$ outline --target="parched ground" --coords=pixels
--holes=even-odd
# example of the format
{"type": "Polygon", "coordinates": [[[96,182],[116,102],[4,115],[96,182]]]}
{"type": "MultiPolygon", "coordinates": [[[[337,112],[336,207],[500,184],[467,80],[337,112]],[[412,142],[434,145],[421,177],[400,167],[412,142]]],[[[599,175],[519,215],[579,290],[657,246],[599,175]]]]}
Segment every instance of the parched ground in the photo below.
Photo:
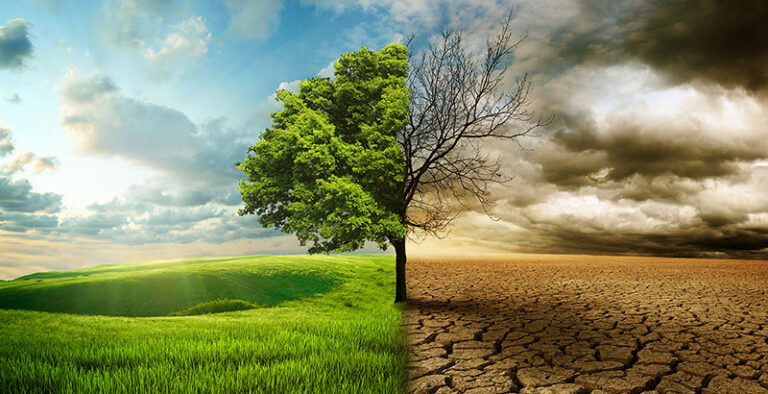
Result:
{"type": "Polygon", "coordinates": [[[422,393],[501,393],[510,392],[533,393],[671,392],[680,393],[768,393],[768,261],[752,261],[573,256],[531,256],[500,259],[411,259],[408,264],[410,306],[404,316],[410,344],[410,391],[422,393]]]}

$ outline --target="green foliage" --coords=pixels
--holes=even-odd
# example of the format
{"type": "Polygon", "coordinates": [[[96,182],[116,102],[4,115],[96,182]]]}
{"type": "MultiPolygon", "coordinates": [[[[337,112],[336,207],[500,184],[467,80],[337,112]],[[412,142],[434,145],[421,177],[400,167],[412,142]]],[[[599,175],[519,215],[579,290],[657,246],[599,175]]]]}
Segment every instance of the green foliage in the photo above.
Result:
{"type": "Polygon", "coordinates": [[[215,299],[217,300],[203,302],[199,304],[181,311],[171,313],[170,316],[187,316],[207,314],[227,312],[238,311],[259,308],[260,305],[241,300],[221,299],[215,299]]]}
{"type": "Polygon", "coordinates": [[[363,247],[366,240],[377,242],[383,250],[391,239],[401,239],[405,237],[403,187],[405,172],[403,154],[395,136],[407,122],[410,98],[406,84],[407,72],[407,48],[400,44],[392,44],[375,53],[363,47],[359,52],[343,54],[335,66],[335,80],[317,77],[301,82],[298,93],[279,90],[276,98],[283,104],[283,110],[272,115],[273,125],[261,134],[261,140],[249,149],[249,155],[238,167],[247,175],[247,181],[241,181],[240,190],[245,206],[239,214],[257,214],[262,226],[278,228],[285,232],[295,233],[302,245],[312,241],[310,252],[351,251],[363,247]]]}
{"type": "MultiPolygon", "coordinates": [[[[175,317],[125,317],[76,315],[19,310],[0,310],[0,393],[72,392],[107,393],[394,393],[404,391],[405,373],[405,344],[400,325],[401,309],[388,302],[394,289],[393,277],[394,262],[391,256],[272,256],[197,260],[96,267],[93,272],[113,272],[116,277],[176,267],[207,267],[208,272],[244,270],[277,273],[329,275],[339,281],[330,291],[284,301],[273,307],[225,313],[175,317]]],[[[56,273],[58,278],[43,278],[42,282],[83,277],[89,270],[56,273]]],[[[1,283],[0,288],[20,282],[35,282],[24,280],[1,283]]]]}

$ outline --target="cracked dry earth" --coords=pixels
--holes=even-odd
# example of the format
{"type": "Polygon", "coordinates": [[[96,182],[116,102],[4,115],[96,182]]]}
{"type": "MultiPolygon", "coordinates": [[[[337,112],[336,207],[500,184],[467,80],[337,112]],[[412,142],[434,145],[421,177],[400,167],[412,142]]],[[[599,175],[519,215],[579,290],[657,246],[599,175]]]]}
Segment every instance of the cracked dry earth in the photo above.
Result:
{"type": "Polygon", "coordinates": [[[501,259],[412,259],[409,263],[409,305],[403,318],[410,347],[409,357],[410,392],[423,393],[672,393],[768,393],[768,261],[754,261],[567,256],[538,256],[501,259]]]}

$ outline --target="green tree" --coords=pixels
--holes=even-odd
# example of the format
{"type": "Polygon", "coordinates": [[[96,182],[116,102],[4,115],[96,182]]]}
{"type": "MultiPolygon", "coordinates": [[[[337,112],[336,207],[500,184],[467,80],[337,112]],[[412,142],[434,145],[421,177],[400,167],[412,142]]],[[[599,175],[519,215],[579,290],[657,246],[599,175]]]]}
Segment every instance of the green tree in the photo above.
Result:
{"type": "Polygon", "coordinates": [[[282,89],[276,94],[284,109],[272,115],[272,128],[265,130],[239,167],[248,178],[240,183],[240,190],[245,206],[239,214],[257,214],[261,225],[296,234],[302,246],[310,242],[309,253],[352,251],[363,247],[366,241],[376,242],[382,250],[391,244],[396,252],[396,302],[406,302],[406,238],[416,232],[435,235],[444,230],[459,212],[466,197],[475,197],[485,210],[491,203],[489,185],[506,180],[500,172],[500,162],[483,155],[480,143],[487,138],[517,139],[544,123],[526,110],[530,85],[525,77],[519,78],[511,90],[505,90],[506,60],[520,41],[510,41],[510,14],[499,35],[489,41],[485,56],[478,59],[463,49],[461,34],[448,32],[413,62],[405,45],[392,43],[376,53],[367,49],[345,54],[335,63],[335,79],[317,77],[301,82],[297,94],[282,89]]]}
{"type": "Polygon", "coordinates": [[[282,102],[283,110],[272,115],[273,125],[261,135],[261,140],[249,149],[250,154],[239,167],[247,176],[248,181],[241,181],[240,189],[245,206],[239,214],[257,214],[261,225],[296,234],[302,246],[311,241],[310,252],[352,251],[363,247],[366,240],[376,242],[383,250],[391,243],[399,253],[404,253],[406,230],[403,220],[405,209],[402,198],[405,175],[402,152],[396,137],[408,119],[409,96],[406,84],[407,72],[407,48],[400,44],[391,44],[376,53],[363,47],[360,51],[342,55],[335,65],[335,80],[317,77],[302,82],[296,94],[283,90],[277,91],[277,99],[282,102]]]}

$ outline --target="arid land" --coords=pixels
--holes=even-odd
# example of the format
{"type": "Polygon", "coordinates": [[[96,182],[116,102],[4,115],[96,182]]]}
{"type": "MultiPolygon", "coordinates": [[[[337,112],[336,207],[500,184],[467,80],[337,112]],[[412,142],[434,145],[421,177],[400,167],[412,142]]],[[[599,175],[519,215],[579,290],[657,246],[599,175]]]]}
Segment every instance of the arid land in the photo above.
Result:
{"type": "Polygon", "coordinates": [[[501,258],[410,258],[408,265],[410,303],[404,318],[410,346],[410,391],[424,393],[604,393],[669,393],[768,393],[768,261],[585,256],[533,256],[501,258]]]}

